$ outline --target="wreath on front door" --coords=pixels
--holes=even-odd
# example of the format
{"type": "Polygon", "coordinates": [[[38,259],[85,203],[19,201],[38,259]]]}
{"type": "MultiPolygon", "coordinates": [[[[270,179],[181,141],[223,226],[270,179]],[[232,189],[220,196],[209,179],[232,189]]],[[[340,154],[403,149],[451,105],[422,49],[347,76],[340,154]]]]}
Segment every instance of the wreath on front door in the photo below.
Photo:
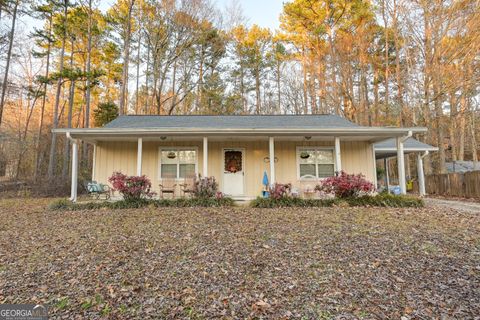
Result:
{"type": "Polygon", "coordinates": [[[228,151],[226,152],[225,153],[225,171],[231,173],[235,173],[241,171],[242,171],[242,152],[238,151],[228,151]]]}

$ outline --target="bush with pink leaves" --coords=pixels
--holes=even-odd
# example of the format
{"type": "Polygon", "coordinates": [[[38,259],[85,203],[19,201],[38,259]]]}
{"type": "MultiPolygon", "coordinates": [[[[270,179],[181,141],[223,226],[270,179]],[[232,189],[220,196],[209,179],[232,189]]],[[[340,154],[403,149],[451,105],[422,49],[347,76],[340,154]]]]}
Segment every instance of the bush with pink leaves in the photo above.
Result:
{"type": "Polygon", "coordinates": [[[155,193],[151,191],[152,186],[149,178],[144,175],[142,176],[128,176],[119,172],[114,172],[112,176],[109,178],[109,182],[111,183],[114,190],[119,192],[123,197],[125,201],[135,201],[147,198],[154,197],[155,193]]]}
{"type": "Polygon", "coordinates": [[[352,174],[348,174],[342,170],[338,175],[324,179],[320,184],[316,186],[315,190],[326,193],[333,194],[339,198],[350,198],[368,194],[374,192],[375,188],[373,184],[367,180],[366,180],[364,175],[360,174],[356,175],[352,174]]]}
{"type": "Polygon", "coordinates": [[[280,199],[290,197],[291,195],[292,184],[288,183],[288,184],[275,183],[274,185],[270,187],[269,191],[270,195],[271,198],[276,199],[280,199]]]}

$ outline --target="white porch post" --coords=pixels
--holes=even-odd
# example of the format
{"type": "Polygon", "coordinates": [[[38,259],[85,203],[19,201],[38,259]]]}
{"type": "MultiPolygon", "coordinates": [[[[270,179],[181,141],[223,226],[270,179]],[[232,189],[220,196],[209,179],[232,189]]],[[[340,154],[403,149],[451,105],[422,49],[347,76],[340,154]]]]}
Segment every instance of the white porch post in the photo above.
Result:
{"type": "Polygon", "coordinates": [[[78,141],[76,140],[72,140],[72,166],[71,175],[72,173],[71,180],[71,196],[70,200],[73,202],[77,202],[77,194],[78,172],[78,141]]]}
{"type": "Polygon", "coordinates": [[[372,152],[373,161],[374,165],[374,182],[375,190],[379,189],[378,188],[378,184],[377,169],[377,162],[375,148],[373,144],[371,144],[372,152]]]}
{"type": "Polygon", "coordinates": [[[269,137],[269,153],[270,173],[270,183],[271,185],[275,184],[275,160],[274,143],[274,139],[273,137],[269,137]]]}
{"type": "Polygon", "coordinates": [[[341,156],[341,149],[340,138],[336,137],[335,138],[335,169],[337,172],[341,172],[342,171],[341,156]]]}
{"type": "Polygon", "coordinates": [[[137,149],[137,176],[141,176],[142,174],[142,165],[143,147],[143,140],[142,138],[138,138],[137,149]]]}
{"type": "Polygon", "coordinates": [[[402,194],[406,194],[406,184],[405,169],[404,148],[404,138],[402,137],[397,137],[397,142],[396,140],[397,148],[397,152],[398,172],[398,176],[400,188],[402,194]]]}
{"type": "Polygon", "coordinates": [[[204,137],[203,140],[203,175],[204,177],[208,177],[208,137],[204,137]]]}
{"type": "Polygon", "coordinates": [[[96,142],[93,146],[93,151],[92,168],[92,181],[95,181],[96,161],[96,151],[97,147],[96,142]]]}
{"type": "Polygon", "coordinates": [[[426,195],[425,180],[423,164],[423,159],[427,154],[428,156],[428,151],[423,155],[422,156],[419,152],[417,155],[417,171],[419,186],[419,193],[422,197],[426,195]]]}

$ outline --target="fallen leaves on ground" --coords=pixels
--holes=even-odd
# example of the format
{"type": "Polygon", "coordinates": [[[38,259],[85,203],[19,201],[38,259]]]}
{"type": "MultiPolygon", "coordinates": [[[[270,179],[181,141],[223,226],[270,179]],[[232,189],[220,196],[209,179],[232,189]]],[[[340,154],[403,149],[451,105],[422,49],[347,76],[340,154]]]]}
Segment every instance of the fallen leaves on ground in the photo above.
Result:
{"type": "Polygon", "coordinates": [[[279,209],[219,208],[108,210],[77,212],[51,212],[46,209],[49,199],[7,199],[0,201],[0,303],[49,303],[52,319],[114,318],[165,319],[255,318],[274,319],[364,319],[473,318],[480,314],[480,215],[429,209],[337,208],[279,209]]]}

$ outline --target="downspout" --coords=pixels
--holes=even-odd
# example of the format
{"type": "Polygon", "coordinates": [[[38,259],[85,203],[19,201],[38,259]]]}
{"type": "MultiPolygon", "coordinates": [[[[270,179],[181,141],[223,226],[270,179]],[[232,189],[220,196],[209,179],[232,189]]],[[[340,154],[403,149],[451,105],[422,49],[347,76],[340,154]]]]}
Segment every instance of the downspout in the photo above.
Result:
{"type": "Polygon", "coordinates": [[[413,132],[410,130],[406,136],[402,137],[402,142],[404,142],[413,136],[413,132]]]}

